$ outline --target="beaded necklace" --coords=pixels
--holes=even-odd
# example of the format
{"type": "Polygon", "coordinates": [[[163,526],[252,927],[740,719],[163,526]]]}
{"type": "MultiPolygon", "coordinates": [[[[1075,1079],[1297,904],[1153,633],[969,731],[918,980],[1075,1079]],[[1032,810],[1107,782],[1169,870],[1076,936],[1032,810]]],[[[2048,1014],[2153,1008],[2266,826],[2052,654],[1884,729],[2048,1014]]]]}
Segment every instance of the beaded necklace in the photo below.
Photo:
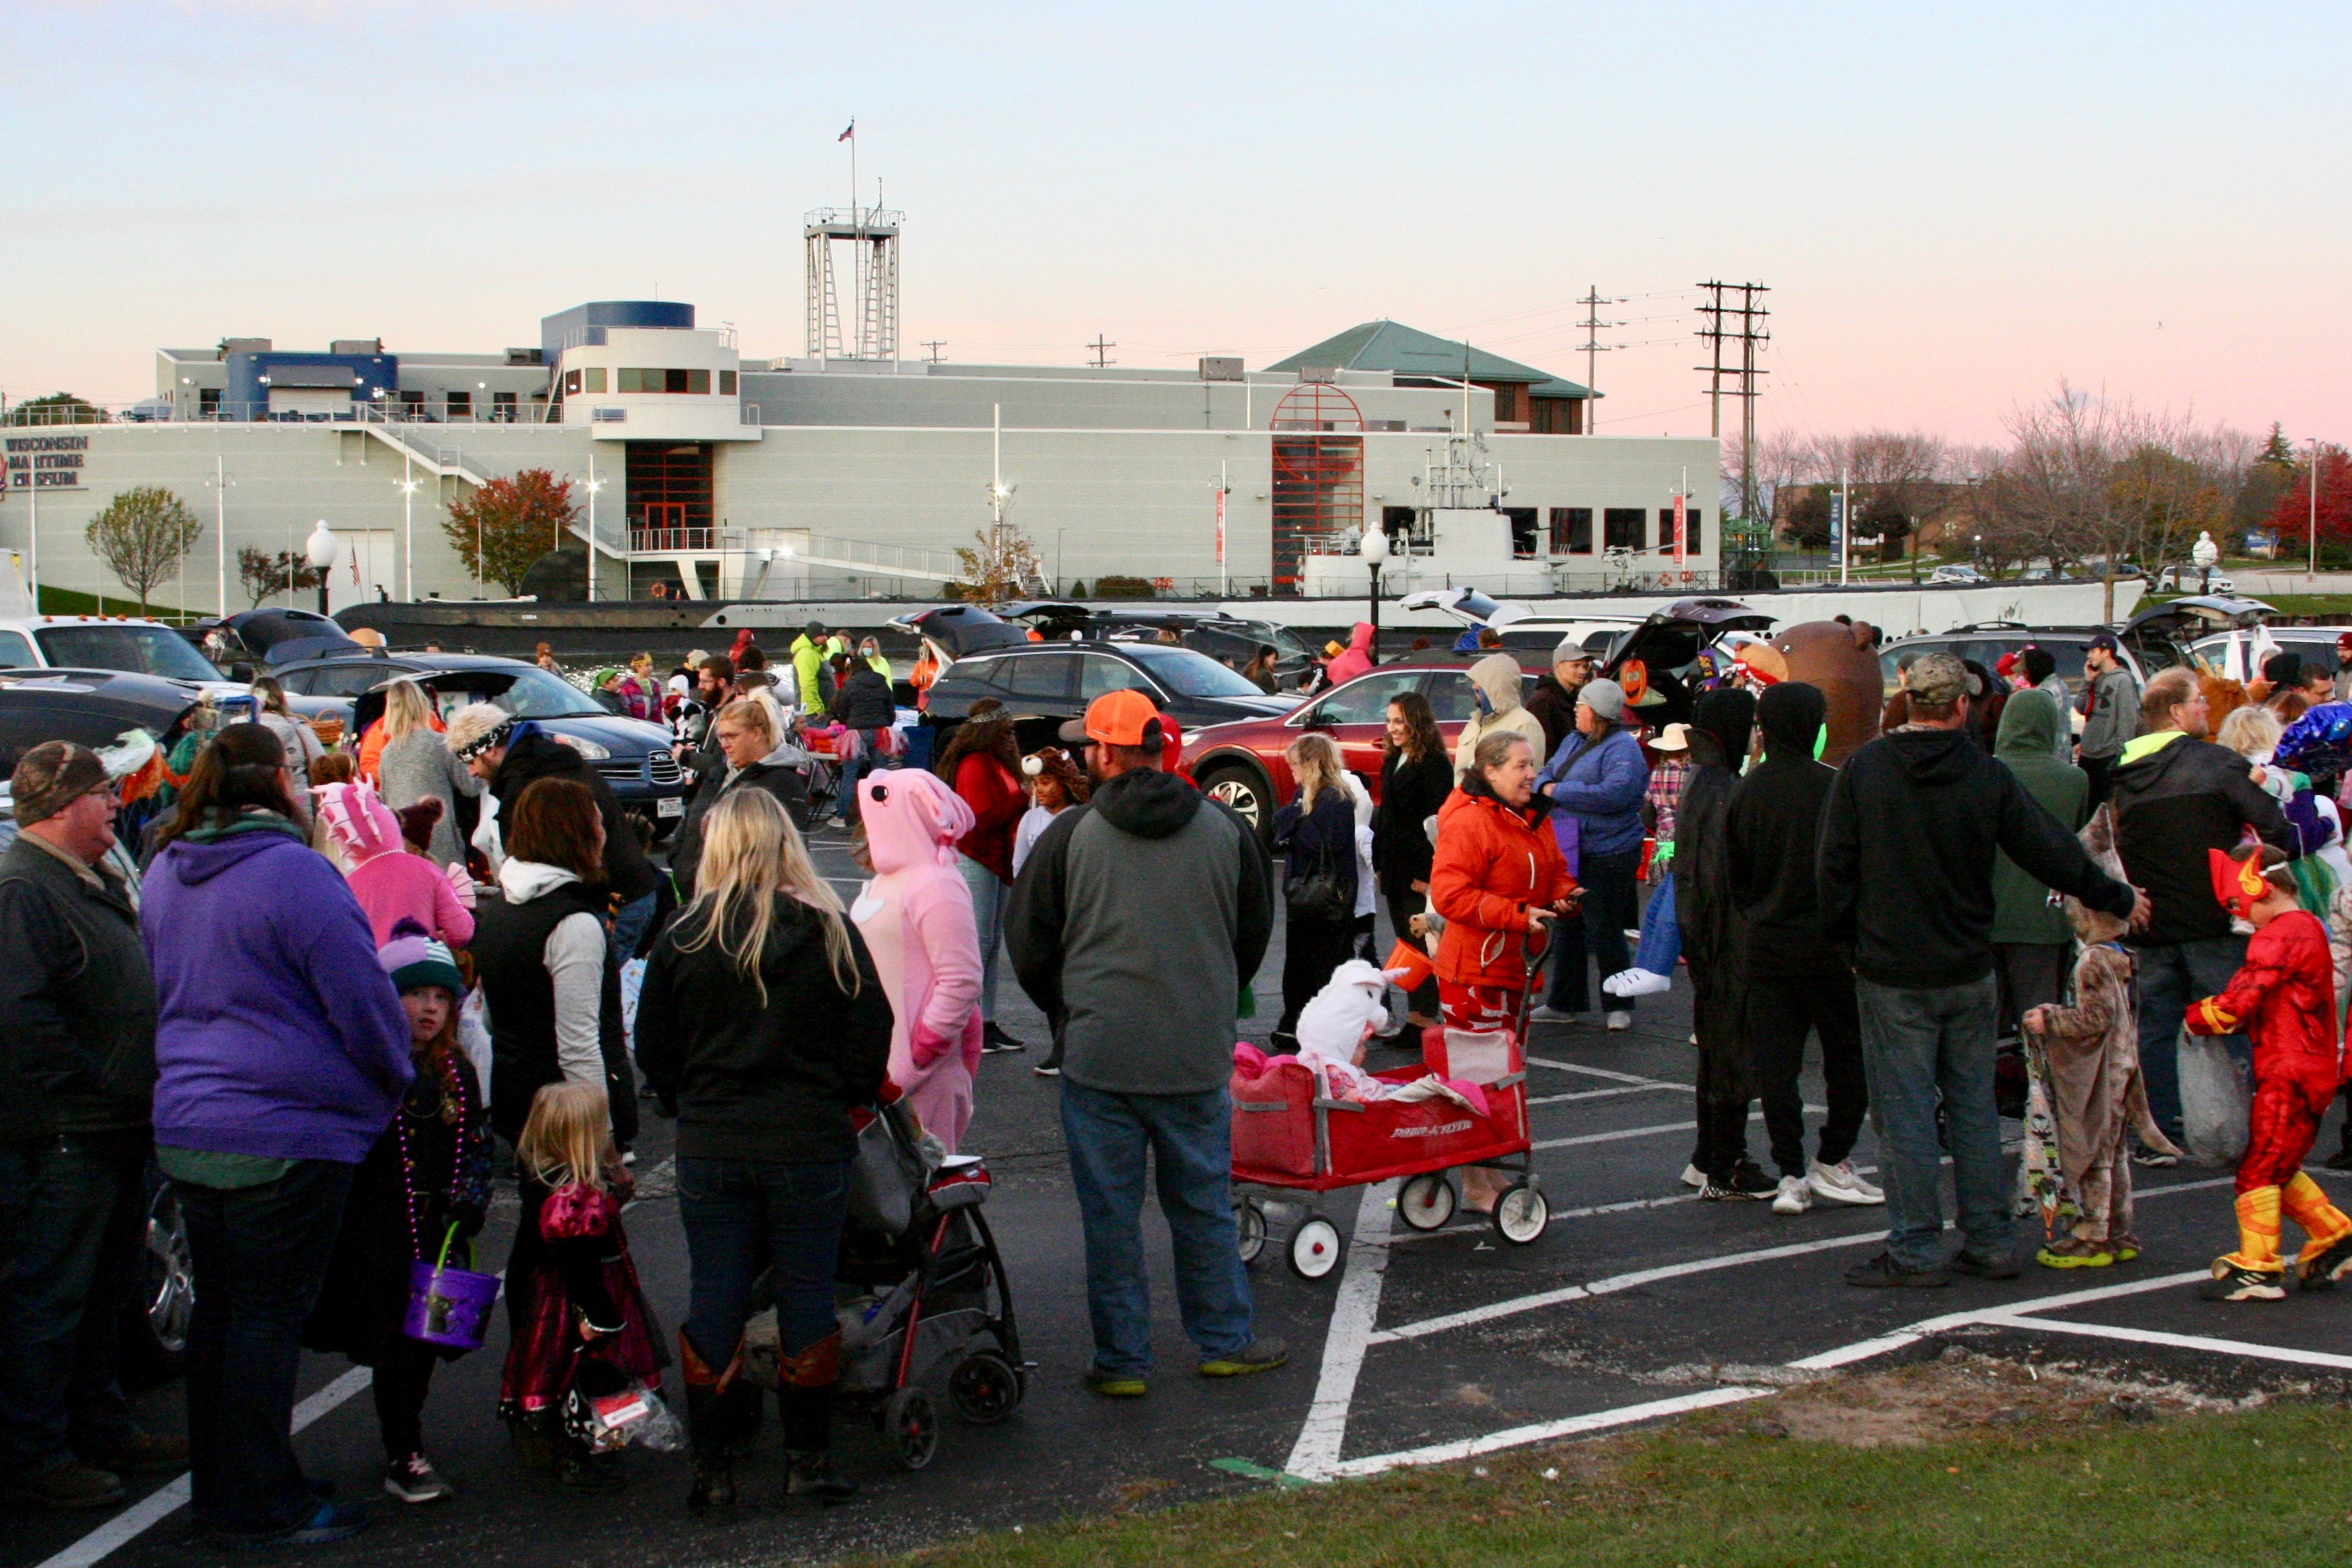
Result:
{"type": "MultiPolygon", "coordinates": [[[[404,1096],[394,1121],[400,1152],[401,1176],[404,1200],[404,1215],[414,1259],[422,1260],[420,1229],[424,1210],[429,1205],[430,1194],[419,1195],[415,1183],[416,1160],[410,1148],[407,1123],[410,1116],[408,1100],[404,1096]]],[[[449,1190],[454,1193],[462,1173],[465,1145],[463,1108],[461,1103],[457,1135],[453,1140],[449,1190]]],[[[438,1083],[439,1097],[451,1094],[454,1087],[445,1079],[438,1083]]],[[[434,1115],[443,1115],[441,1108],[436,1106],[434,1115]]],[[[462,1090],[457,1090],[462,1101],[462,1090]]]]}

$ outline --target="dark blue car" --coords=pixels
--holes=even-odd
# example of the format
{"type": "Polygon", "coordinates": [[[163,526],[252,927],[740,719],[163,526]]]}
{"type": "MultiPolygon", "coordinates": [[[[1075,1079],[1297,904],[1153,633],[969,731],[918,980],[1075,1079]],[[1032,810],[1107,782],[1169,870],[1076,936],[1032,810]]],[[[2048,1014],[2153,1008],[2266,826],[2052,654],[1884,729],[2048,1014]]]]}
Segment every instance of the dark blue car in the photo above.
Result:
{"type": "Polygon", "coordinates": [[[352,651],[289,664],[273,670],[305,717],[331,711],[344,719],[352,733],[360,733],[381,715],[383,699],[380,689],[397,679],[412,679],[426,689],[443,716],[467,703],[487,700],[539,723],[544,730],[581,750],[623,805],[650,817],[659,837],[681,821],[688,783],[671,749],[671,732],[663,725],[613,714],[581,689],[526,661],[488,656],[437,653],[366,653],[352,651]]]}

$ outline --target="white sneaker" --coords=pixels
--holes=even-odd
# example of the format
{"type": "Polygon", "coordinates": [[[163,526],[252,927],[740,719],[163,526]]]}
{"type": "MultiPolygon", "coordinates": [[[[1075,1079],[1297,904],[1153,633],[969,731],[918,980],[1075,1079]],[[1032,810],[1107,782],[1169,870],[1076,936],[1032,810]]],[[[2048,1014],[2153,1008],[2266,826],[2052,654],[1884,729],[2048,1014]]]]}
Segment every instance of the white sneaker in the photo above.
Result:
{"type": "Polygon", "coordinates": [[[1605,1017],[1605,1029],[1610,1032],[1620,1032],[1630,1029],[1633,1020],[1632,1013],[1625,1011],[1610,1011],[1605,1017]]]}
{"type": "Polygon", "coordinates": [[[1706,1174],[1692,1163],[1687,1163],[1679,1180],[1684,1185],[1696,1189],[1703,1189],[1706,1184],[1706,1174]]]}
{"type": "Polygon", "coordinates": [[[1635,967],[1607,977],[1601,981],[1601,989],[1611,995],[1627,997],[1663,994],[1671,990],[1672,977],[1635,967]]]}
{"type": "Polygon", "coordinates": [[[1542,1005],[1532,1009],[1528,1016],[1530,1022],[1555,1023],[1572,1023],[1577,1021],[1578,1015],[1552,1007],[1549,1005],[1542,1005]]]}
{"type": "Polygon", "coordinates": [[[1843,1161],[1832,1167],[1816,1160],[1811,1163],[1806,1182],[1814,1195],[1824,1201],[1851,1205],[1873,1205],[1885,1204],[1885,1195],[1882,1189],[1865,1181],[1853,1171],[1850,1161],[1843,1161]]]}
{"type": "Polygon", "coordinates": [[[1806,1178],[1784,1176],[1780,1179],[1777,1193],[1771,1204],[1772,1212],[1782,1215],[1795,1215],[1809,1211],[1813,1198],[1806,1178]]]}

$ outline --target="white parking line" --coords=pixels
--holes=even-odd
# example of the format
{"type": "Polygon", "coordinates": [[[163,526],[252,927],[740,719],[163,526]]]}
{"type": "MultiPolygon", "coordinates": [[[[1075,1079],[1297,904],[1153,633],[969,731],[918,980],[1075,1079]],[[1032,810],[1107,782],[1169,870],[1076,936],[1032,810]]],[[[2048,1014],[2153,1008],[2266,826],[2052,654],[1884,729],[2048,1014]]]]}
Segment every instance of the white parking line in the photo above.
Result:
{"type": "Polygon", "coordinates": [[[1982,1314],[1976,1321],[1988,1326],[2034,1330],[2144,1344],[2188,1349],[2209,1352],[2340,1370],[2352,1368],[2351,1356],[2212,1337],[2075,1321],[2045,1321],[2016,1311],[1982,1314]]]}
{"type": "Polygon", "coordinates": [[[1664,1090],[1689,1092],[1686,1086],[1663,1082],[1636,1084],[1597,1089],[1531,1097],[1526,1101],[1529,1107],[1602,1099],[1664,1090]]]}
{"type": "Polygon", "coordinates": [[[1524,1058],[1528,1066],[1580,1074],[1628,1084],[1657,1088],[1671,1088],[1695,1091],[1696,1085],[1671,1082],[1643,1076],[1548,1058],[1528,1056],[1524,1058]]]}
{"type": "Polygon", "coordinates": [[[1766,1396],[1774,1390],[1738,1385],[1726,1385],[1703,1392],[1504,1430],[1478,1437],[1334,1463],[1307,1479],[1349,1479],[1372,1476],[1392,1468],[1464,1459],[1503,1449],[1766,1396]]]}
{"type": "Polygon", "coordinates": [[[1284,1468],[1291,1475],[1319,1476],[1339,1458],[1358,1377],[1376,1321],[1388,1257],[1391,1207],[1398,1184],[1392,1180],[1364,1188],[1339,1287],[1334,1301],[1313,1403],[1284,1468]]]}

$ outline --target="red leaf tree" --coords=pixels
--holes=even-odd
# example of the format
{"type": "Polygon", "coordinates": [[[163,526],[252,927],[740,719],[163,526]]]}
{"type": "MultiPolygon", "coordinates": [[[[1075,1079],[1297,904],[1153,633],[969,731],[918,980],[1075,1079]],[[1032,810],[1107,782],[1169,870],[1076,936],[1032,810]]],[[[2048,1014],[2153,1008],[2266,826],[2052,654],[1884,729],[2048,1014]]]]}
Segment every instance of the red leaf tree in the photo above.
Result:
{"type": "MultiPolygon", "coordinates": [[[[2340,447],[2322,445],[2317,455],[2319,480],[2316,527],[2320,540],[2352,544],[2352,455],[2340,447]]],[[[2312,524],[2312,465],[2307,461],[2298,471],[2292,487],[2268,519],[2283,547],[2291,540],[2308,538],[2312,524]]]]}
{"type": "Polygon", "coordinates": [[[482,578],[501,584],[509,595],[519,594],[525,572],[543,555],[562,546],[579,510],[572,499],[572,484],[543,468],[526,468],[509,478],[492,479],[470,495],[451,503],[443,526],[451,543],[467,569],[482,578]]]}

